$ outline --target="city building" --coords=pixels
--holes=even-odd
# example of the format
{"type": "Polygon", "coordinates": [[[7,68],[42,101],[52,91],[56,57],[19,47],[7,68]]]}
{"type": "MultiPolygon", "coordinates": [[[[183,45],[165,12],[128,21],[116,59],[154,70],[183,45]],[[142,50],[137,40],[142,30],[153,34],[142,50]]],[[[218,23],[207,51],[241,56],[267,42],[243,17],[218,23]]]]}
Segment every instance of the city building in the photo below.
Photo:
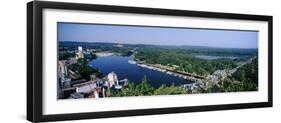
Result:
{"type": "Polygon", "coordinates": [[[70,80],[68,70],[65,64],[65,61],[59,61],[58,64],[58,77],[60,84],[60,86],[63,90],[63,88],[70,87],[71,78],[70,80]]]}
{"type": "Polygon", "coordinates": [[[97,87],[96,83],[90,83],[92,84],[88,84],[80,87],[76,87],[76,93],[91,93],[96,89],[94,88],[98,88],[97,87]]]}
{"type": "Polygon", "coordinates": [[[78,52],[76,53],[77,57],[77,59],[82,58],[84,58],[83,50],[82,46],[78,46],[78,52]]]}
{"type": "Polygon", "coordinates": [[[58,64],[58,76],[61,78],[66,78],[68,76],[68,72],[67,68],[65,64],[65,61],[59,61],[58,64]]]}
{"type": "Polygon", "coordinates": [[[119,81],[116,73],[114,72],[112,72],[108,74],[108,75],[101,79],[94,75],[90,75],[91,80],[89,81],[80,80],[72,81],[70,87],[63,90],[73,90],[72,92],[65,95],[63,95],[73,99],[84,98],[101,98],[110,97],[110,92],[111,88],[116,89],[120,89],[124,86],[127,86],[128,82],[128,79],[125,78],[125,79],[119,81]]]}
{"type": "Polygon", "coordinates": [[[116,85],[114,84],[119,85],[119,83],[116,73],[114,71],[112,72],[107,75],[107,79],[110,84],[110,87],[112,87],[112,85],[116,85]]]}

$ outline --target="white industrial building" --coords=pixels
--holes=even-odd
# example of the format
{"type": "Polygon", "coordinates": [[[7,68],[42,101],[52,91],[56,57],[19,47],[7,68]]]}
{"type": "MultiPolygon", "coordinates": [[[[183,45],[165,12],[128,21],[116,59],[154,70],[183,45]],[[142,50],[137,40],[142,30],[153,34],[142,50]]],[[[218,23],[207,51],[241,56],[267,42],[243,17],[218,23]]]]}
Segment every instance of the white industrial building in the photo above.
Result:
{"type": "Polygon", "coordinates": [[[110,73],[107,75],[108,82],[110,83],[110,87],[112,87],[112,85],[116,85],[114,84],[119,85],[119,83],[116,73],[114,71],[110,73]]]}
{"type": "Polygon", "coordinates": [[[78,52],[75,54],[77,55],[77,59],[84,58],[83,50],[82,46],[78,46],[78,52]]]}

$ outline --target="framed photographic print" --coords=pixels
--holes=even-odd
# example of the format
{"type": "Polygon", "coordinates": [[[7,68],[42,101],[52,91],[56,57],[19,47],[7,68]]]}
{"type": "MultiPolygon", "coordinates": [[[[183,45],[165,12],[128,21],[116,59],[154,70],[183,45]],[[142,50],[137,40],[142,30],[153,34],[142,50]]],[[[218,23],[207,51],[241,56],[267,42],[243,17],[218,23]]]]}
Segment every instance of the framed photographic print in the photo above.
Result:
{"type": "Polygon", "coordinates": [[[133,7],[53,2],[35,1],[27,4],[27,104],[27,119],[34,122],[83,119],[130,116],[175,113],[205,111],[263,107],[272,107],[272,16],[192,11],[133,7]]]}

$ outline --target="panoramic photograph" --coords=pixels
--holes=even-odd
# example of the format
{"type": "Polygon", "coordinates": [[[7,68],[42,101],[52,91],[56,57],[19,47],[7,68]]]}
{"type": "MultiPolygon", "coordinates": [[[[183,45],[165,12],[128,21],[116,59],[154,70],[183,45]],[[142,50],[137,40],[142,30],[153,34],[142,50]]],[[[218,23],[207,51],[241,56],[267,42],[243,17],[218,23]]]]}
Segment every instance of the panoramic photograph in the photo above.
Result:
{"type": "Polygon", "coordinates": [[[58,52],[57,57],[57,99],[73,99],[94,98],[92,99],[115,97],[144,96],[196,94],[245,92],[258,91],[258,31],[242,30],[213,29],[195,28],[169,27],[144,26],[128,25],[119,25],[58,22],[57,27],[58,52]]]}

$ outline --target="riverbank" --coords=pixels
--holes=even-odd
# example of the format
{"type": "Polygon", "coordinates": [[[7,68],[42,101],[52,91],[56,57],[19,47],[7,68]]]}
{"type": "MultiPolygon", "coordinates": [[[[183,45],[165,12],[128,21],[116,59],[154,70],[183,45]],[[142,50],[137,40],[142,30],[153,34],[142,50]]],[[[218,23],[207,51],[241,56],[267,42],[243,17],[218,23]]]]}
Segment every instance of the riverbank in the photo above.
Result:
{"type": "Polygon", "coordinates": [[[122,79],[126,78],[132,82],[136,84],[140,83],[145,75],[148,80],[148,81],[153,87],[157,88],[164,84],[168,86],[172,85],[179,86],[183,84],[191,83],[195,82],[189,80],[174,76],[175,75],[169,75],[165,73],[145,68],[143,68],[132,62],[129,63],[129,61],[133,61],[134,58],[131,54],[131,56],[111,55],[113,56],[103,57],[98,57],[91,62],[91,67],[98,69],[101,73],[105,75],[113,71],[118,75],[118,79],[122,79]]]}
{"type": "Polygon", "coordinates": [[[178,77],[182,78],[186,80],[189,80],[194,82],[199,79],[205,79],[204,77],[196,75],[188,74],[190,73],[185,73],[173,70],[172,69],[167,67],[168,66],[164,66],[159,64],[148,64],[141,61],[127,61],[132,64],[132,63],[136,64],[136,65],[144,68],[148,68],[149,69],[158,71],[164,73],[178,77]]]}
{"type": "Polygon", "coordinates": [[[96,53],[95,53],[97,57],[104,57],[114,55],[116,53],[106,52],[98,52],[96,53]]]}

